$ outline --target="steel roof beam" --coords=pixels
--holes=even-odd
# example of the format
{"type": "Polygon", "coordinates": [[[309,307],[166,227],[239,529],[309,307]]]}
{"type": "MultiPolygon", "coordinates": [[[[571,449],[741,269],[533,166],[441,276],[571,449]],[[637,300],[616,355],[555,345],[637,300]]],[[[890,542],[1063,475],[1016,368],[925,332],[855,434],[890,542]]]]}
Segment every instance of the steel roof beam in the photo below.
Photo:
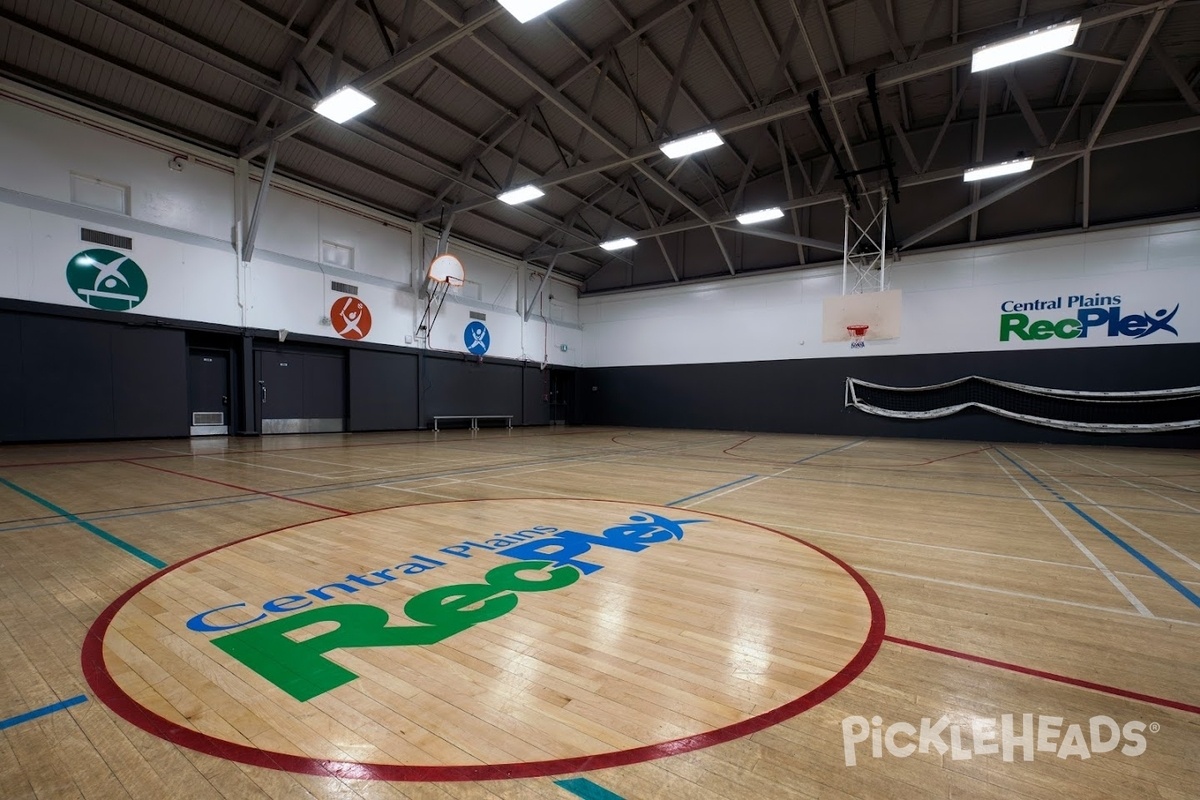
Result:
{"type": "Polygon", "coordinates": [[[1178,66],[1155,35],[1150,42],[1150,50],[1175,86],[1188,107],[1196,113],[1200,113],[1200,100],[1183,75],[1178,66]]]}
{"type": "Polygon", "coordinates": [[[1100,135],[1117,103],[1140,66],[1152,40],[1166,16],[1174,0],[1169,1],[1159,7],[1145,26],[1141,36],[1128,58],[1094,122],[1088,138],[1088,148],[1090,149],[1100,135]]]}
{"type": "MultiPolygon", "coordinates": [[[[475,41],[511,71],[537,91],[578,124],[586,126],[589,132],[597,138],[619,157],[629,158],[625,146],[599,124],[588,122],[587,116],[578,106],[516,55],[494,34],[486,30],[478,30],[474,37],[475,41]]],[[[636,170],[641,172],[682,205],[701,219],[706,219],[705,212],[693,201],[664,179],[655,171],[644,164],[636,163],[636,170]]]]}
{"type": "Polygon", "coordinates": [[[1039,146],[1044,147],[1049,143],[1044,131],[1028,100],[1027,96],[1016,79],[1014,70],[1010,68],[1005,70],[1003,75],[1009,92],[1017,104],[1021,114],[1039,146]]]}
{"type": "MultiPolygon", "coordinates": [[[[1200,132],[1200,114],[1182,119],[1102,135],[1092,147],[1092,151],[1108,149],[1179,135],[1200,132]]],[[[1065,159],[1071,161],[1077,160],[1088,150],[1085,139],[1061,144],[1053,148],[1040,148],[1032,154],[1040,161],[1053,163],[1065,159]]],[[[962,181],[963,168],[953,167],[917,175],[908,175],[898,179],[902,188],[950,180],[962,181]]],[[[651,236],[672,234],[705,227],[704,223],[688,219],[629,234],[632,238],[639,239],[651,236]]],[[[781,204],[780,208],[785,211],[830,203],[842,203],[845,195],[840,192],[825,192],[781,204]]],[[[712,226],[731,225],[737,218],[733,215],[712,218],[712,226]]],[[[527,258],[540,258],[552,255],[552,251],[527,254],[527,258]]],[[[821,246],[828,245],[834,250],[840,252],[843,244],[824,241],[821,246]]],[[[586,251],[588,247],[563,249],[564,254],[586,251]]],[[[972,212],[968,209],[946,225],[952,224],[972,212]]],[[[753,235],[752,227],[746,227],[741,232],[753,235]]]]}
{"type": "MultiPolygon", "coordinates": [[[[877,87],[881,90],[950,70],[969,63],[974,44],[960,43],[926,53],[903,64],[880,68],[877,73],[877,87]]],[[[724,136],[807,112],[807,103],[803,93],[747,110],[714,122],[713,127],[724,136]]],[[[593,160],[566,170],[548,173],[539,180],[539,186],[550,186],[651,158],[660,153],[657,143],[649,142],[626,153],[593,160]]],[[[1155,10],[1161,3],[1145,6],[1104,6],[1084,10],[1082,27],[1086,29],[1155,10]]],[[[867,95],[863,74],[847,75],[829,84],[833,101],[838,102],[867,95]]],[[[495,200],[489,197],[480,198],[456,205],[454,211],[472,210],[495,200]]],[[[430,216],[424,213],[418,221],[429,221],[430,216]]]]}
{"type": "MultiPolygon", "coordinates": [[[[430,56],[481,29],[484,25],[506,11],[498,4],[484,3],[465,13],[460,24],[451,23],[440,28],[432,34],[406,47],[393,56],[354,79],[348,86],[365,92],[422,62],[430,56]]],[[[252,158],[268,146],[270,142],[284,139],[316,122],[321,117],[314,112],[308,112],[272,130],[268,136],[259,138],[243,149],[242,158],[252,158]]]]}
{"type": "Polygon", "coordinates": [[[1024,178],[1008,184],[985,197],[979,198],[967,206],[947,216],[901,242],[898,249],[906,249],[951,225],[969,216],[974,218],[979,211],[1078,160],[1083,154],[1078,152],[1068,157],[1049,162],[1034,170],[1024,178]]]}

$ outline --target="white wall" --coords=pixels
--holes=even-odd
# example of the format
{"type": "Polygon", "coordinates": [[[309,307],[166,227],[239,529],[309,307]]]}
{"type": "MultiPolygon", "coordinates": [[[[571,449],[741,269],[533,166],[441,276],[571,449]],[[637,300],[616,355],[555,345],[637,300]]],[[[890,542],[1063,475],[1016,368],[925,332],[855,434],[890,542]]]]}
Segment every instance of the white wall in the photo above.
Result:
{"type": "MultiPolygon", "coordinates": [[[[232,244],[239,210],[234,160],[129,125],[5,81],[0,83],[0,236],[9,251],[0,264],[0,297],[86,308],[66,282],[66,267],[74,254],[102,246],[80,241],[80,226],[131,237],[135,244],[128,254],[146,273],[150,291],[133,313],[250,328],[279,329],[341,341],[327,318],[339,293],[330,289],[331,280],[354,285],[373,317],[368,343],[425,346],[416,332],[426,304],[417,291],[434,244],[414,248],[414,225],[281,178],[274,180],[257,236],[253,262],[243,267],[232,244]],[[89,208],[72,202],[71,173],[130,188],[127,215],[89,208]],[[320,263],[322,240],[354,249],[353,270],[320,263]],[[188,157],[181,172],[168,166],[177,155],[188,157]]],[[[463,331],[473,309],[486,314],[491,336],[489,355],[575,366],[582,352],[576,287],[553,279],[546,289],[556,300],[540,298],[528,323],[521,316],[541,277],[525,265],[451,239],[450,250],[463,260],[477,295],[448,297],[427,346],[464,353],[463,331]]],[[[252,207],[258,188],[256,170],[246,186],[246,207],[252,207]]]]}
{"type": "Polygon", "coordinates": [[[863,350],[851,350],[846,342],[821,342],[822,299],[842,293],[841,269],[819,269],[593,297],[579,301],[585,341],[584,366],[600,366],[724,362],[875,355],[1137,345],[1200,341],[1200,220],[1189,220],[974,247],[944,252],[905,256],[888,268],[890,287],[904,293],[900,338],[869,342],[863,350]],[[1078,308],[1066,308],[1071,295],[1120,295],[1121,317],[1180,308],[1170,323],[1178,335],[1160,329],[1142,338],[1107,335],[1107,326],[1092,328],[1086,338],[999,341],[1003,303],[1063,299],[1064,308],[1025,312],[1030,320],[1078,317],[1078,308]]]}

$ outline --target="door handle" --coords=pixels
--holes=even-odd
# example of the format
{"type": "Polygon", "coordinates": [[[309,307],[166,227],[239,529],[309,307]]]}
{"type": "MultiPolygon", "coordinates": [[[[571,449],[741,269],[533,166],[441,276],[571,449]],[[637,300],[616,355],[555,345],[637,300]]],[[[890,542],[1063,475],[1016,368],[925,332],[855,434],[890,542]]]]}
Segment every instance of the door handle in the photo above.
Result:
{"type": "Polygon", "coordinates": [[[259,380],[262,404],[267,402],[267,387],[265,381],[259,380]]]}
{"type": "Polygon", "coordinates": [[[228,396],[223,396],[222,399],[222,404],[224,405],[228,405],[228,396]]]}

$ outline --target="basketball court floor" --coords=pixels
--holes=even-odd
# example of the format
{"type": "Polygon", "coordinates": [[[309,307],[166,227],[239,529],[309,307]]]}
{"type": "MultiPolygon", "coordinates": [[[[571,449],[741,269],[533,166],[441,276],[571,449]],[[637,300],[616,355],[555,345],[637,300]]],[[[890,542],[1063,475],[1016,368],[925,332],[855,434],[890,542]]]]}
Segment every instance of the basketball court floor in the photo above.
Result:
{"type": "Polygon", "coordinates": [[[892,798],[1197,798],[1200,787],[1200,452],[583,427],[430,432],[16,446],[0,449],[0,792],[6,798],[892,798]]]}

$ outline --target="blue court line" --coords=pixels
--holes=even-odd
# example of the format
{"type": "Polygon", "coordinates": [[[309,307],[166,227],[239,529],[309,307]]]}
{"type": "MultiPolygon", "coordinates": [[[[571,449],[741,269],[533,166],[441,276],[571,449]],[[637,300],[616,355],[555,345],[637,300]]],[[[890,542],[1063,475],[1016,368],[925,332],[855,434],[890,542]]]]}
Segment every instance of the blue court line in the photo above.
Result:
{"type": "Polygon", "coordinates": [[[624,800],[620,796],[604,788],[585,778],[573,778],[555,781],[556,785],[585,800],[624,800]]]}
{"type": "Polygon", "coordinates": [[[80,695],[75,697],[12,717],[0,721],[0,731],[20,724],[70,707],[87,701],[87,696],[80,695]]]}
{"type": "Polygon", "coordinates": [[[102,539],[120,548],[151,565],[157,568],[165,568],[167,564],[134,546],[103,530],[89,522],[61,508],[31,492],[1,477],[0,483],[18,493],[56,513],[102,539]]]}
{"type": "Polygon", "coordinates": [[[1055,496],[1058,500],[1141,563],[1196,606],[1200,608],[1200,597],[1120,537],[1113,533],[1050,486],[1037,477],[997,446],[997,451],[1032,480],[1055,496]]]}
{"type": "Polygon", "coordinates": [[[865,439],[860,439],[856,441],[842,445],[805,457],[793,463],[800,464],[815,458],[850,447],[851,446],[867,440],[865,439]]]}
{"type": "Polygon", "coordinates": [[[709,494],[718,490],[744,482],[757,477],[757,474],[752,474],[742,478],[711,488],[665,504],[667,506],[673,506],[680,503],[709,494]]]}
{"type": "MultiPolygon", "coordinates": [[[[266,496],[252,495],[254,496],[241,496],[211,502],[188,505],[177,504],[173,507],[158,507],[133,511],[114,512],[98,514],[92,517],[93,522],[113,519],[170,513],[270,499],[266,496]]],[[[29,530],[66,525],[70,521],[55,521],[9,527],[0,527],[0,535],[9,532],[29,530]]]]}

